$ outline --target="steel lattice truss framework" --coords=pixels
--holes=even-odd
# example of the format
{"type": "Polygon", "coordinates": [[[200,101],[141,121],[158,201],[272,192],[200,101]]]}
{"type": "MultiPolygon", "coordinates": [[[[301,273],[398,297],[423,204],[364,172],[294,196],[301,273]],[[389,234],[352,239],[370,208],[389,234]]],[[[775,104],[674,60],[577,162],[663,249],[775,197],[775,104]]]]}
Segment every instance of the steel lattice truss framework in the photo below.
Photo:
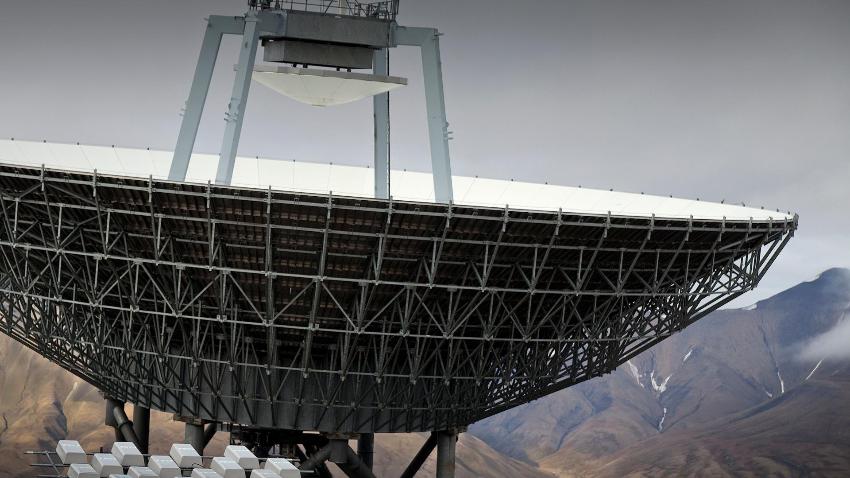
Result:
{"type": "Polygon", "coordinates": [[[125,178],[3,165],[0,169],[0,285],[3,331],[118,399],[185,416],[257,427],[348,432],[417,431],[458,427],[604,373],[755,286],[796,229],[796,220],[745,222],[597,216],[358,199],[125,178]]]}

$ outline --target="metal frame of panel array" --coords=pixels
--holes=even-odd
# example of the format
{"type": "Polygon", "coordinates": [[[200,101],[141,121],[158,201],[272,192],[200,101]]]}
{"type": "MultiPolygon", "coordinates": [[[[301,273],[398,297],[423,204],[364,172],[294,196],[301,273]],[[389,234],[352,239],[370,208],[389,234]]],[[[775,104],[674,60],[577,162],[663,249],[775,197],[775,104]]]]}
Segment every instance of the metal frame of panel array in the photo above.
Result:
{"type": "Polygon", "coordinates": [[[350,198],[120,177],[0,165],[0,283],[2,331],[117,399],[183,416],[252,427],[333,432],[404,432],[460,428],[477,420],[607,372],[756,285],[797,228],[797,220],[743,221],[618,217],[350,198]]]}

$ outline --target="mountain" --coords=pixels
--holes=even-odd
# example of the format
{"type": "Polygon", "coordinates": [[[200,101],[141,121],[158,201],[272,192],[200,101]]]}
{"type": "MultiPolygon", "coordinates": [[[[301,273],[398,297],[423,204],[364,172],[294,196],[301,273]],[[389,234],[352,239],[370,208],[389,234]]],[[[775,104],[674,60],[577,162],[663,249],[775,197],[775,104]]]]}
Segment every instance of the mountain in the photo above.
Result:
{"type": "Polygon", "coordinates": [[[847,363],[802,359],[801,351],[811,339],[831,330],[850,309],[850,270],[832,269],[811,280],[747,308],[717,311],[608,374],[472,425],[470,431],[503,453],[562,476],[677,476],[686,475],[725,476],[776,474],[782,476],[822,475],[850,469],[850,427],[838,427],[850,421],[847,363]]]}
{"type": "MultiPolygon", "coordinates": [[[[0,338],[0,413],[3,423],[0,433],[0,478],[35,476],[29,465],[33,460],[23,452],[33,450],[53,450],[58,440],[68,438],[78,440],[91,450],[111,447],[114,436],[112,429],[103,425],[105,406],[102,396],[96,389],[15,341],[2,334],[0,338]]],[[[159,453],[166,452],[171,443],[182,440],[183,431],[180,424],[172,422],[170,415],[153,412],[151,425],[158,439],[152,443],[152,451],[159,453]]],[[[218,434],[209,448],[212,452],[222,451],[227,437],[223,434],[218,434]]],[[[132,407],[127,407],[127,411],[132,417],[132,407]]]]}
{"type": "MultiPolygon", "coordinates": [[[[717,311],[610,373],[477,423],[462,435],[458,446],[458,477],[505,477],[734,476],[847,476],[850,470],[850,360],[820,359],[815,338],[831,331],[846,316],[850,321],[850,270],[832,269],[811,280],[747,308],[717,311]]],[[[104,400],[94,388],[5,336],[0,337],[0,478],[34,475],[23,451],[53,448],[57,440],[67,437],[78,439],[89,449],[111,446],[112,431],[103,425],[104,400]]],[[[398,476],[424,440],[425,434],[378,435],[375,458],[377,476],[398,476]]],[[[153,413],[152,450],[163,453],[171,443],[182,440],[182,427],[167,414],[153,413]]],[[[209,452],[219,453],[227,437],[219,433],[209,452]]],[[[434,476],[433,455],[418,476],[434,476]]]]}
{"type": "Polygon", "coordinates": [[[778,397],[743,412],[724,417],[709,426],[693,429],[672,430],[615,454],[595,470],[595,476],[696,476],[847,476],[850,471],[850,414],[839,409],[850,402],[850,372],[845,368],[830,372],[824,371],[778,397]]]}

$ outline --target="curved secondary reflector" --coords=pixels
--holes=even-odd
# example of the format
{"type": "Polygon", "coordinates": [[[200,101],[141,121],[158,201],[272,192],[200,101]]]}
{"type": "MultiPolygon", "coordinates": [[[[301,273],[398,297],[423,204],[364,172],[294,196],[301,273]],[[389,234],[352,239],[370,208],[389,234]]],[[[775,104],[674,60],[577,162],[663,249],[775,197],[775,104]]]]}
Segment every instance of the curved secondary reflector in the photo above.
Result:
{"type": "Polygon", "coordinates": [[[300,102],[315,106],[331,106],[344,104],[386,92],[407,85],[407,78],[319,69],[311,69],[279,66],[258,65],[254,67],[253,79],[263,85],[300,102]]]}

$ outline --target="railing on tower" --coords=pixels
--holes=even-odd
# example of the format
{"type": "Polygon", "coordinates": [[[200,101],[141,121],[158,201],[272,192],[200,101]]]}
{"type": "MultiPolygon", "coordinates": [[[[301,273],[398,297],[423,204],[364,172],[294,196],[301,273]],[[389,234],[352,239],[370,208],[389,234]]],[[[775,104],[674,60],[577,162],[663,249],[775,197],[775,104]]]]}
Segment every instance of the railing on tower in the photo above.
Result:
{"type": "Polygon", "coordinates": [[[362,2],[355,0],[249,0],[249,5],[252,9],[263,10],[296,10],[330,14],[377,18],[385,20],[395,20],[398,13],[399,0],[369,1],[362,2]]]}

